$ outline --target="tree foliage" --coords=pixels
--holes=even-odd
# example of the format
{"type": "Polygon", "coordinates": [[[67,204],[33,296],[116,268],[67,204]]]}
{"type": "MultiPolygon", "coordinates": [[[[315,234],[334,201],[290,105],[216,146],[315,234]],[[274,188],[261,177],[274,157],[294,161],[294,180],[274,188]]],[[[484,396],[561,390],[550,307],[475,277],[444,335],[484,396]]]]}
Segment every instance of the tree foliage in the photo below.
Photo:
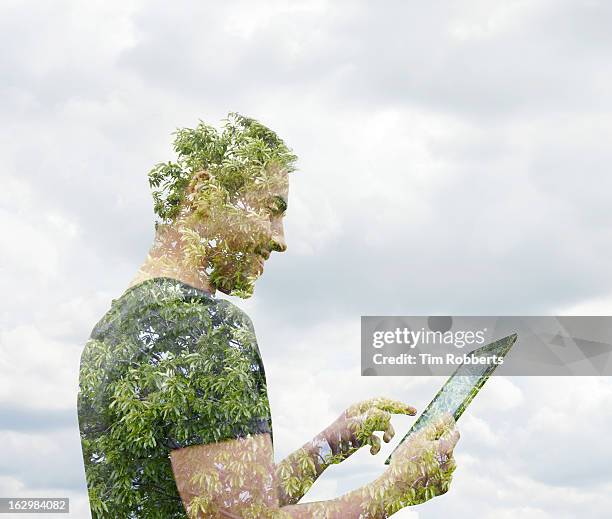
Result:
{"type": "Polygon", "coordinates": [[[265,183],[266,171],[275,170],[294,171],[296,157],[277,134],[256,120],[233,112],[228,114],[221,131],[201,121],[194,129],[184,128],[177,130],[173,146],[177,156],[177,161],[157,164],[149,173],[149,181],[153,194],[155,212],[163,223],[174,219],[179,213],[181,205],[187,194],[187,188],[197,173],[206,172],[206,179],[214,188],[222,190],[228,198],[232,198],[242,191],[246,191],[247,184],[265,183]]]}
{"type": "Polygon", "coordinates": [[[130,289],[118,300],[94,330],[81,358],[80,387],[78,406],[82,444],[93,519],[109,518],[170,519],[187,517],[176,487],[169,456],[171,449],[215,442],[271,431],[270,414],[265,384],[265,377],[251,323],[246,315],[226,301],[213,299],[205,293],[174,280],[158,278],[145,282],[130,289]]]}
{"type": "MultiPolygon", "coordinates": [[[[201,121],[195,129],[184,128],[176,131],[174,145],[177,156],[176,162],[160,163],[149,174],[149,181],[153,192],[155,211],[158,216],[157,229],[170,227],[180,235],[181,269],[199,271],[216,290],[241,297],[249,297],[253,292],[255,280],[261,272],[258,261],[280,247],[274,238],[273,219],[283,217],[286,206],[287,174],[295,169],[296,156],[274,132],[255,120],[230,112],[221,132],[201,121]]],[[[173,242],[161,244],[163,255],[173,262],[176,255],[169,250],[177,245],[173,242]]]]}

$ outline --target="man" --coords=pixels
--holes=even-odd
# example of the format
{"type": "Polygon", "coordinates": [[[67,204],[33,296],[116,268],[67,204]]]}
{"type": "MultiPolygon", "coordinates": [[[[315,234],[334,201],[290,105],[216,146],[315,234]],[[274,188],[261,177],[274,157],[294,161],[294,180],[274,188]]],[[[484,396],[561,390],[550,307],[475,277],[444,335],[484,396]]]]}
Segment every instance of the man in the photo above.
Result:
{"type": "Polygon", "coordinates": [[[158,219],[155,243],[133,282],[94,329],[82,355],[78,404],[80,428],[92,515],[96,518],[183,518],[187,517],[282,518],[383,518],[408,505],[420,503],[447,491],[455,465],[452,455],[458,436],[450,416],[416,435],[396,451],[390,468],[371,484],[331,501],[301,505],[297,503],[327,466],[343,461],[365,444],[374,455],[380,448],[380,439],[373,433],[380,431],[387,443],[394,435],[390,420],[392,413],[416,414],[412,407],[382,397],[351,405],[334,423],[279,464],[274,464],[271,423],[264,370],[251,322],[246,315],[228,301],[214,298],[216,291],[248,298],[270,252],[286,250],[282,221],[287,206],[288,174],[293,171],[296,158],[274,132],[252,119],[230,113],[221,132],[201,122],[195,129],[178,130],[174,145],[178,161],[160,164],[149,173],[158,219]]]}

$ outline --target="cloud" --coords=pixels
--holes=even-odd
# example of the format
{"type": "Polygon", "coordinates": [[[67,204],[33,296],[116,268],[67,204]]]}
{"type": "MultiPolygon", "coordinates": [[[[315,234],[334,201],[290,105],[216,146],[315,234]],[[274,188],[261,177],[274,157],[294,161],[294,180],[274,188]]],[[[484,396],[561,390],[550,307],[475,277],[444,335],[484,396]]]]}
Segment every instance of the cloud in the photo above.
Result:
{"type": "Polygon", "coordinates": [[[38,432],[33,433],[6,431],[0,432],[1,448],[0,474],[6,478],[3,484],[7,484],[9,489],[0,487],[3,496],[10,496],[6,491],[18,491],[20,496],[30,492],[30,496],[46,497],[39,492],[44,489],[56,489],[52,495],[57,495],[57,490],[62,490],[71,492],[82,491],[84,476],[78,431],[74,423],[72,428],[58,431],[46,431],[42,434],[38,432]],[[15,480],[20,482],[15,485],[15,480]]]}
{"type": "Polygon", "coordinates": [[[0,347],[2,372],[6,375],[0,384],[0,403],[13,406],[17,404],[42,410],[58,410],[74,405],[74,389],[76,385],[74,379],[76,350],[71,351],[63,345],[53,341],[39,333],[36,329],[20,327],[13,330],[0,332],[0,347]],[[57,358],[61,351],[63,358],[57,358]]]}
{"type": "MultiPolygon", "coordinates": [[[[609,4],[539,1],[442,3],[388,2],[382,10],[364,1],[231,3],[165,2],[62,2],[6,2],[0,7],[2,91],[0,106],[10,123],[0,128],[3,145],[3,181],[0,197],[2,268],[0,315],[0,435],[2,439],[0,494],[34,495],[46,490],[79,496],[73,517],[87,517],[78,438],[73,418],[79,354],[91,328],[130,281],[151,242],[153,217],[145,174],[153,164],[173,158],[170,133],[177,127],[218,121],[231,109],[256,117],[275,129],[298,154],[300,170],[292,176],[287,228],[288,252],[271,257],[252,301],[237,301],[253,318],[267,369],[279,456],[301,445],[353,401],[381,394],[424,407],[444,380],[359,377],[359,316],[363,314],[553,314],[559,312],[606,313],[610,300],[609,180],[610,82],[609,4]]],[[[610,382],[604,379],[501,379],[490,380],[459,425],[463,435],[458,451],[459,468],[450,494],[417,509],[402,511],[397,517],[489,517],[601,517],[610,509],[609,450],[600,443],[609,430],[610,382]]],[[[380,472],[385,448],[377,458],[364,452],[327,474],[311,496],[324,498],[364,483],[380,472]]],[[[411,418],[394,418],[398,435],[410,426],[411,418]]]]}

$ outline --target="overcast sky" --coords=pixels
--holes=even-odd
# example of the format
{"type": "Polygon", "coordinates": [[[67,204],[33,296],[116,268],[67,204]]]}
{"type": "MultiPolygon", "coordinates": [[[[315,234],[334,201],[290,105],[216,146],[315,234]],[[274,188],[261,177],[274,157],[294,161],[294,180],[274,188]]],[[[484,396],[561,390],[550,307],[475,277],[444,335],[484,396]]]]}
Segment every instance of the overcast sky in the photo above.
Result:
{"type": "MultiPolygon", "coordinates": [[[[0,496],[71,496],[74,519],[89,518],[75,407],[80,352],[94,324],[127,286],[148,250],[153,234],[153,214],[146,173],[155,163],[172,159],[171,132],[202,120],[216,124],[231,110],[255,117],[278,132],[299,156],[299,171],[292,175],[286,229],[288,252],[273,255],[251,301],[235,300],[253,319],[267,371],[278,459],[316,435],[353,401],[384,394],[424,408],[443,380],[359,377],[359,327],[361,315],[462,314],[502,315],[610,314],[612,307],[611,115],[612,103],[612,3],[603,0],[409,1],[174,1],[3,1],[0,5],[0,106],[3,114],[0,204],[0,496]]],[[[609,517],[612,506],[612,412],[612,384],[609,379],[498,378],[491,380],[458,425],[463,435],[456,452],[458,468],[449,494],[396,516],[407,518],[553,519],[609,517]]],[[[315,486],[308,499],[331,498],[380,474],[387,449],[374,458],[365,451],[327,473],[315,486]]],[[[409,418],[395,420],[397,431],[407,430],[409,418]]]]}

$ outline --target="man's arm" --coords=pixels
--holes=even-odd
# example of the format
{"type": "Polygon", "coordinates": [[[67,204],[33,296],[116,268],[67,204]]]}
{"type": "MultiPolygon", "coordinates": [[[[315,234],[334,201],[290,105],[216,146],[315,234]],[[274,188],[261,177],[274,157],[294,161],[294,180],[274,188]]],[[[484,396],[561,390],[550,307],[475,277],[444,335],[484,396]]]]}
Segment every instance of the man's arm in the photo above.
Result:
{"type": "Polygon", "coordinates": [[[419,503],[446,492],[454,469],[452,452],[458,439],[452,418],[425,429],[402,444],[395,454],[391,465],[382,476],[366,486],[333,500],[314,503],[282,506],[279,500],[271,440],[268,434],[257,435],[216,444],[195,446],[171,451],[172,466],[180,495],[191,518],[292,519],[310,519],[320,514],[329,519],[347,519],[356,518],[383,519],[403,507],[419,503]]]}
{"type": "Polygon", "coordinates": [[[198,445],[171,451],[171,463],[178,490],[190,518],[235,517],[245,518],[272,517],[261,512],[278,509],[278,498],[275,483],[272,442],[268,433],[206,445],[198,445]]]}
{"type": "Polygon", "coordinates": [[[391,424],[391,414],[403,414],[414,415],[417,411],[411,406],[383,397],[378,397],[354,404],[341,414],[339,418],[312,440],[288,456],[276,466],[276,475],[279,486],[278,493],[281,506],[298,503],[316,480],[330,465],[342,462],[363,446],[370,445],[370,454],[377,454],[381,447],[380,438],[373,432],[383,432],[383,441],[389,442],[395,433],[391,424]]]}

